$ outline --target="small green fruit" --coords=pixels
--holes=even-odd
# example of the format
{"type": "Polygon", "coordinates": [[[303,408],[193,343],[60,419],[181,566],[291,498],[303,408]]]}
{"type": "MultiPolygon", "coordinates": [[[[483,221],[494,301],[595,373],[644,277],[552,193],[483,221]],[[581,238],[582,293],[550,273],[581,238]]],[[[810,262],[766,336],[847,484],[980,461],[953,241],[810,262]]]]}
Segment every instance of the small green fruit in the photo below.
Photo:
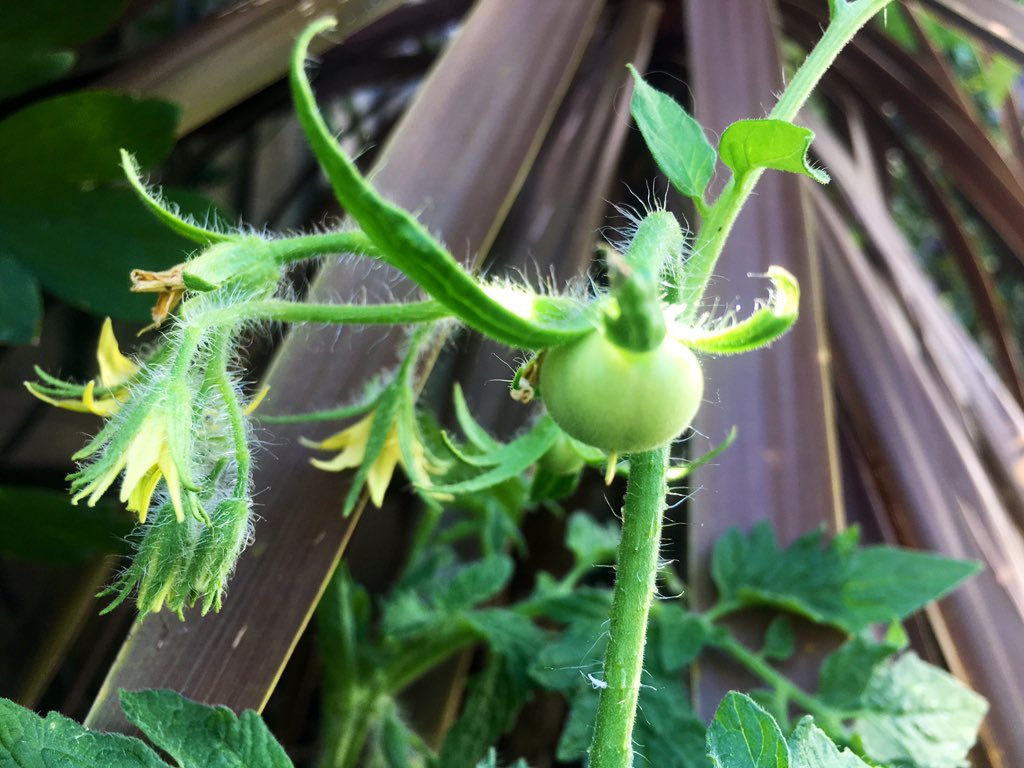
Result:
{"type": "Polygon", "coordinates": [[[610,453],[624,454],[649,450],[667,444],[689,426],[703,398],[703,375],[696,357],[689,349],[667,336],[658,347],[643,353],[620,348],[596,331],[580,340],[547,350],[540,367],[540,394],[552,418],[569,436],[610,453]]]}

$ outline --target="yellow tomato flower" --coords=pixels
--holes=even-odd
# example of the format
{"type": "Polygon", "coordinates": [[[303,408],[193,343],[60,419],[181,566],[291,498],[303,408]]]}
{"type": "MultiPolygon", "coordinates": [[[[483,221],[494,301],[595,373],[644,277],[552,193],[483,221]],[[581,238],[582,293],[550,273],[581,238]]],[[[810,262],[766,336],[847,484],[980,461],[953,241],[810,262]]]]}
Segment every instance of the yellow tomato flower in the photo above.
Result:
{"type": "Polygon", "coordinates": [[[72,504],[88,496],[87,505],[92,507],[112,484],[123,469],[124,475],[121,487],[120,500],[127,503],[127,510],[137,513],[141,524],[145,522],[152,497],[160,480],[164,479],[178,522],[184,522],[184,512],[180,474],[171,454],[162,414],[155,412],[146,417],[137,433],[115,462],[102,474],[87,484],[72,497],[72,504]]]}
{"type": "MultiPolygon", "coordinates": [[[[302,439],[303,445],[325,451],[341,451],[330,460],[311,459],[311,463],[322,470],[336,472],[362,466],[375,414],[371,413],[351,426],[318,442],[302,439]]],[[[368,470],[366,481],[371,500],[378,509],[382,506],[384,496],[393,476],[396,465],[401,465],[408,474],[408,470],[402,457],[396,425],[392,423],[382,450],[368,470]]],[[[414,449],[414,455],[418,471],[426,473],[427,465],[422,446],[416,441],[414,449]]]]}
{"type": "Polygon", "coordinates": [[[129,396],[128,388],[123,385],[139,371],[139,366],[121,352],[113,332],[111,320],[107,318],[103,324],[97,350],[97,359],[99,367],[99,379],[89,381],[85,386],[80,398],[65,398],[53,397],[42,390],[39,386],[29,382],[24,385],[38,399],[61,408],[78,412],[92,413],[106,418],[111,416],[118,411],[121,405],[129,396]],[[104,395],[98,398],[94,396],[97,383],[104,389],[104,395]]]}

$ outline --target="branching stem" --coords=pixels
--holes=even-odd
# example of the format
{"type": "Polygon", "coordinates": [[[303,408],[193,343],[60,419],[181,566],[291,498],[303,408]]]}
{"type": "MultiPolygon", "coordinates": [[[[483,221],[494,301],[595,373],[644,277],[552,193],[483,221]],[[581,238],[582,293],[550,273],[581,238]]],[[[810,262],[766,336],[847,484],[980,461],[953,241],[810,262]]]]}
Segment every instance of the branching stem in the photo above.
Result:
{"type": "MultiPolygon", "coordinates": [[[[764,169],[758,168],[747,173],[738,181],[731,178],[714,204],[708,207],[699,232],[692,246],[693,254],[687,263],[680,289],[680,303],[686,307],[680,321],[689,322],[695,319],[716,264],[740,211],[752,192],[764,169]]],[[[831,22],[817,44],[794,75],[769,116],[773,119],[792,121],[803,107],[814,88],[842,50],[859,30],[875,15],[887,6],[892,0],[860,0],[849,2],[835,3],[835,12],[831,22]]]]}

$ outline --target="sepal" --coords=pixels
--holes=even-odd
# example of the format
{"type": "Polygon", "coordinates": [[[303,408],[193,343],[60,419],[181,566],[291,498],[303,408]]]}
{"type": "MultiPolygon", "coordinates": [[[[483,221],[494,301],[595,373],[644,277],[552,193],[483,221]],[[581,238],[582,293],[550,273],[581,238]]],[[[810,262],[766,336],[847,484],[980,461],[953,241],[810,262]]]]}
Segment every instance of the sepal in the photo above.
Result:
{"type": "Polygon", "coordinates": [[[754,350],[769,345],[785,334],[797,320],[800,295],[799,285],[795,277],[782,267],[771,266],[766,276],[772,281],[772,290],[767,301],[746,320],[731,323],[729,318],[713,327],[705,328],[676,325],[671,332],[673,337],[681,343],[697,351],[713,354],[737,354],[754,350]]]}

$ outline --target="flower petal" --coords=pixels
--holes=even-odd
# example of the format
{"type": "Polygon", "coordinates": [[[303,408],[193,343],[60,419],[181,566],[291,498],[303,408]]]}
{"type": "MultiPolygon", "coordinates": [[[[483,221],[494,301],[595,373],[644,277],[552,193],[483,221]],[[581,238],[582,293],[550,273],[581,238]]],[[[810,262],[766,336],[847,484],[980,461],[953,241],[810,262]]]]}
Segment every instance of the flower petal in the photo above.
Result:
{"type": "Polygon", "coordinates": [[[321,441],[315,442],[303,439],[303,444],[309,447],[330,451],[337,450],[356,445],[365,446],[369,438],[375,413],[371,412],[368,416],[360,420],[351,426],[333,434],[321,441]]]}
{"type": "Polygon", "coordinates": [[[310,459],[311,464],[320,469],[325,471],[336,472],[352,468],[356,468],[362,464],[365,453],[365,443],[350,445],[331,459],[325,460],[314,458],[310,459]]]}
{"type": "Polygon", "coordinates": [[[176,516],[177,522],[181,523],[185,520],[182,498],[182,487],[178,469],[171,455],[169,448],[166,443],[162,447],[159,460],[159,467],[163,474],[176,516]]]}
{"type": "Polygon", "coordinates": [[[153,466],[136,485],[132,491],[127,501],[127,509],[139,515],[139,523],[145,523],[153,494],[162,475],[159,467],[153,466]]]}
{"type": "Polygon", "coordinates": [[[97,400],[94,396],[95,385],[95,381],[91,380],[86,384],[82,399],[85,409],[94,414],[102,417],[107,418],[117,413],[121,406],[121,402],[116,397],[103,397],[97,400]]]}
{"type": "Polygon", "coordinates": [[[158,462],[165,442],[164,430],[159,416],[151,414],[146,417],[139,431],[129,444],[125,452],[127,459],[124,477],[122,483],[120,498],[122,502],[128,501],[135,488],[158,462]]]}
{"type": "Polygon", "coordinates": [[[49,396],[41,392],[30,382],[24,382],[25,387],[33,396],[42,401],[60,408],[76,412],[86,413],[91,412],[81,399],[57,399],[49,396]]]}
{"type": "Polygon", "coordinates": [[[111,319],[107,317],[103,324],[97,351],[97,359],[99,366],[101,383],[108,388],[116,387],[131,378],[138,370],[138,366],[131,360],[122,354],[113,332],[111,319]]]}
{"type": "Polygon", "coordinates": [[[399,459],[399,452],[396,439],[393,443],[389,440],[379,456],[369,469],[366,482],[372,503],[379,509],[382,505],[385,493],[392,479],[394,471],[399,459]]]}

